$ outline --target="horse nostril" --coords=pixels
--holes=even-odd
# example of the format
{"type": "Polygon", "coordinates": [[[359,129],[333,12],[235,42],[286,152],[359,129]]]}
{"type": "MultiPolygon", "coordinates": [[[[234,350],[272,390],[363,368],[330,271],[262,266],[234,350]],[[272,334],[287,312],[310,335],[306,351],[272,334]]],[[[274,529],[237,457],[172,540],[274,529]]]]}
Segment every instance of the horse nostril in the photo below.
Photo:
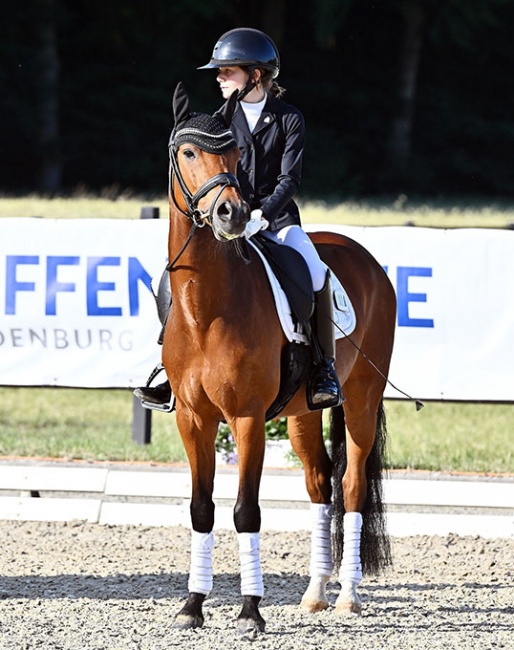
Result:
{"type": "Polygon", "coordinates": [[[233,208],[232,204],[228,201],[224,201],[218,205],[216,210],[218,218],[222,221],[226,222],[230,220],[233,214],[233,208]]]}

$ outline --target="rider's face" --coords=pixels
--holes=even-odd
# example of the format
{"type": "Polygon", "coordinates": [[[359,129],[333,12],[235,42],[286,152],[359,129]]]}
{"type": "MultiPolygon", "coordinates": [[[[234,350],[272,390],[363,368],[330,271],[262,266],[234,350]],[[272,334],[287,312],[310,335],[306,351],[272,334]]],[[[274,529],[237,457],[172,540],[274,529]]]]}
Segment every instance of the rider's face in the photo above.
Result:
{"type": "Polygon", "coordinates": [[[235,66],[225,67],[220,68],[216,79],[218,82],[224,99],[229,99],[235,90],[242,90],[246,84],[249,76],[242,68],[235,66]]]}

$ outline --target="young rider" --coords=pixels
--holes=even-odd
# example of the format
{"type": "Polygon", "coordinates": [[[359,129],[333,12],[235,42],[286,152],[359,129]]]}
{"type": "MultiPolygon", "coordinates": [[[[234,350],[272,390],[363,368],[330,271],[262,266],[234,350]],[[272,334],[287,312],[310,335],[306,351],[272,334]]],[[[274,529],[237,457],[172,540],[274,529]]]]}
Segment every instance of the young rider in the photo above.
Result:
{"type": "MultiPolygon", "coordinates": [[[[284,90],[275,81],[280,69],[279,53],[273,41],[261,31],[248,28],[237,28],[223,34],[215,45],[210,62],[198,69],[218,69],[217,79],[223,97],[228,100],[237,89],[239,99],[230,127],[241,154],[237,174],[243,196],[251,208],[251,219],[244,232],[247,238],[260,231],[275,242],[291,246],[300,252],[306,260],[312,278],[315,300],[313,326],[322,354],[322,361],[316,364],[309,382],[309,400],[313,408],[325,408],[337,405],[341,402],[341,390],[334,367],[335,352],[330,275],[310,239],[301,227],[299,210],[294,198],[300,185],[305,137],[304,119],[299,110],[281,100],[284,90]]],[[[167,381],[155,387],[138,388],[134,392],[148,406],[172,400],[171,389],[167,381]]]]}

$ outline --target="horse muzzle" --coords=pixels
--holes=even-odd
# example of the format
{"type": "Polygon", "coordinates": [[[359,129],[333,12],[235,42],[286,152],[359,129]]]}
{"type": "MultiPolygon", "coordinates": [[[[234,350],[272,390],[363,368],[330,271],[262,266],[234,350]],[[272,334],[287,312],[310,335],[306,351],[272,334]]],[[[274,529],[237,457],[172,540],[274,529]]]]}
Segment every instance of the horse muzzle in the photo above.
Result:
{"type": "Polygon", "coordinates": [[[227,200],[217,203],[212,215],[212,228],[214,235],[218,241],[229,241],[242,236],[250,217],[250,210],[248,205],[245,201],[240,201],[236,203],[230,200],[227,200]]]}

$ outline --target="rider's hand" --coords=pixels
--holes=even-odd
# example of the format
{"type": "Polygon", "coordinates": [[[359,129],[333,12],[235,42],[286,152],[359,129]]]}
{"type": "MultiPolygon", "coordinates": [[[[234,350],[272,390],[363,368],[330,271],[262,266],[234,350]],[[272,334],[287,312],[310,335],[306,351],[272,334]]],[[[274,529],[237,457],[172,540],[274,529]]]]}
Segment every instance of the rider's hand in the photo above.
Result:
{"type": "Polygon", "coordinates": [[[269,226],[269,222],[263,217],[263,213],[261,209],[256,209],[251,212],[249,221],[246,225],[244,233],[244,236],[247,240],[261,230],[265,229],[269,226]]]}

